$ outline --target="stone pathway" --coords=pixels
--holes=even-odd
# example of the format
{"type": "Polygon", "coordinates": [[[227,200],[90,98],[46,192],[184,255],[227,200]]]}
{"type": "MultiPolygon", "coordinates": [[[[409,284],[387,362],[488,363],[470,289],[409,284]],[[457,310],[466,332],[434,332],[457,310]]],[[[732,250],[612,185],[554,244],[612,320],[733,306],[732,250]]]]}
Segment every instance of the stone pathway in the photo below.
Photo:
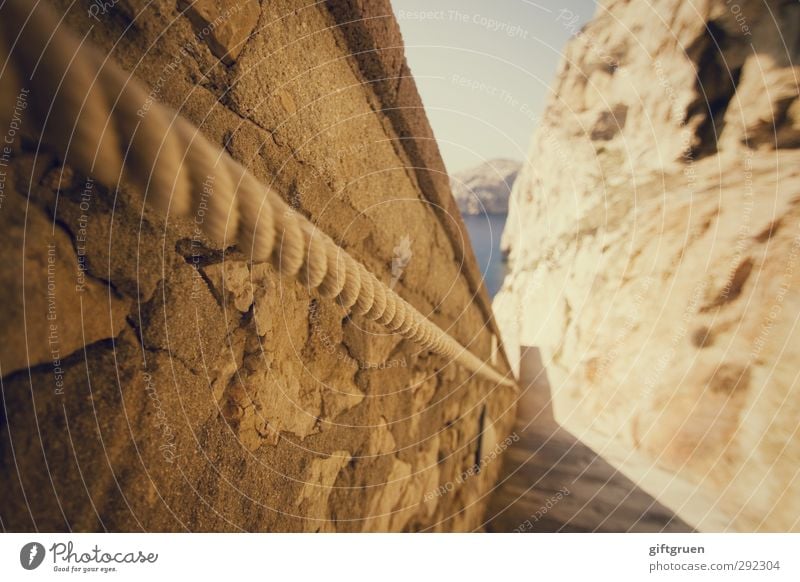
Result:
{"type": "Polygon", "coordinates": [[[520,439],[507,451],[501,476],[488,508],[486,530],[492,532],[524,531],[529,532],[685,532],[693,530],[669,510],[639,488],[566,430],[557,425],[553,415],[549,383],[537,348],[522,347],[519,385],[523,388],[515,429],[520,439]]]}

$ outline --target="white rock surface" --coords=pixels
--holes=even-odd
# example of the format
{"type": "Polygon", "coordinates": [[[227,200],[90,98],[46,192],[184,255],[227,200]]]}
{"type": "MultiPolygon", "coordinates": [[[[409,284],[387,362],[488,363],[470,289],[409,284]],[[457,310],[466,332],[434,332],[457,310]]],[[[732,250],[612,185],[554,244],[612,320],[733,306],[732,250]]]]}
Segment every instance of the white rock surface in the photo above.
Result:
{"type": "Polygon", "coordinates": [[[542,124],[535,133],[529,159],[514,188],[503,246],[510,251],[511,272],[494,304],[512,362],[518,345],[540,346],[553,387],[557,419],[690,524],[704,531],[800,531],[800,442],[798,438],[800,337],[800,110],[798,96],[800,4],[770,2],[771,13],[759,1],[633,0],[605,2],[594,19],[567,47],[542,124]]]}

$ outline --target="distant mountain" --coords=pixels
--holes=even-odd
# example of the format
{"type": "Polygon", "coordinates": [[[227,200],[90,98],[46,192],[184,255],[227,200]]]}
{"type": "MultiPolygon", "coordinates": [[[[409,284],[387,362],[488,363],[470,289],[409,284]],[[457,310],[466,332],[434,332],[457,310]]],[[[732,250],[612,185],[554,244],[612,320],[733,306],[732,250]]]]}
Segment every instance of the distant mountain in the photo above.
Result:
{"type": "Polygon", "coordinates": [[[507,159],[494,159],[473,168],[454,174],[451,178],[451,187],[461,213],[470,215],[489,214],[506,214],[508,210],[508,200],[515,180],[522,165],[520,162],[507,159]]]}

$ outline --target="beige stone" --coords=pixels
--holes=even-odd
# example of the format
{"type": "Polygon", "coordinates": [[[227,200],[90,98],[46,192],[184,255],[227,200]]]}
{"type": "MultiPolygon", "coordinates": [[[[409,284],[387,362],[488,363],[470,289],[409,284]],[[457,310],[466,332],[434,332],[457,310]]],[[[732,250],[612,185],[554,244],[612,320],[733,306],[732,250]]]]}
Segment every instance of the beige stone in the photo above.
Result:
{"type": "Polygon", "coordinates": [[[206,42],[214,55],[219,58],[227,65],[232,65],[236,60],[244,47],[245,43],[258,23],[260,12],[258,0],[235,0],[231,2],[220,3],[214,0],[180,0],[179,4],[193,24],[198,39],[206,42]]]}
{"type": "Polygon", "coordinates": [[[0,283],[0,303],[4,306],[5,314],[0,331],[0,363],[4,375],[46,363],[52,373],[47,383],[53,390],[63,392],[63,361],[77,354],[86,345],[116,336],[125,326],[129,303],[101,281],[82,270],[86,266],[79,261],[69,235],[37,206],[25,204],[25,199],[14,190],[13,176],[7,179],[0,217],[0,231],[4,232],[0,246],[0,254],[8,259],[0,283]]]}
{"type": "MultiPolygon", "coordinates": [[[[470,529],[480,523],[493,476],[482,472],[454,494],[426,502],[423,494],[452,479],[474,456],[480,409],[490,404],[508,413],[497,420],[498,432],[508,431],[513,419],[514,388],[488,387],[465,370],[364,321],[265,263],[249,264],[237,247],[222,248],[199,232],[193,220],[157,217],[138,194],[124,187],[116,191],[98,188],[87,233],[86,260],[100,292],[91,306],[91,329],[102,329],[108,293],[122,304],[118,336],[93,335],[83,357],[65,363],[65,382],[74,398],[58,400],[48,388],[52,370],[39,365],[10,374],[2,362],[8,426],[0,436],[0,458],[17,458],[15,468],[0,477],[2,524],[9,530],[210,531],[326,531],[470,529]],[[457,459],[443,467],[436,460],[453,452],[457,459]],[[408,479],[393,479],[407,468],[408,479]]],[[[57,0],[68,24],[150,86],[154,98],[177,110],[385,282],[391,282],[394,248],[408,236],[413,254],[394,290],[485,359],[491,358],[493,326],[475,262],[464,241],[440,155],[403,56],[402,44],[389,2],[321,3],[299,10],[291,1],[249,2],[258,14],[198,38],[204,27],[182,15],[174,0],[123,0],[99,27],[80,6],[57,0]]],[[[68,249],[81,222],[80,185],[84,178],[71,171],[56,201],[58,163],[47,153],[32,161],[37,135],[31,135],[11,162],[21,181],[38,187],[13,193],[37,218],[36,232],[49,229],[48,213],[55,215],[68,249]]],[[[21,281],[19,238],[0,251],[9,281],[21,281]]],[[[233,4],[199,2],[195,12],[206,23],[233,4]]],[[[19,310],[3,310],[4,321],[13,321],[19,310]]],[[[67,316],[79,320],[73,304],[67,316]]],[[[38,289],[25,300],[39,301],[38,289]]]]}
{"type": "Polygon", "coordinates": [[[593,21],[567,47],[542,124],[534,135],[529,160],[515,186],[504,246],[511,251],[511,272],[494,304],[513,362],[519,345],[540,346],[553,388],[556,419],[692,526],[709,531],[784,531],[800,529],[797,420],[799,338],[800,286],[800,153],[797,149],[797,73],[800,6],[785,4],[776,9],[775,22],[759,2],[739,2],[751,34],[746,34],[725,1],[607,2],[593,21]]]}
{"type": "Polygon", "coordinates": [[[297,507],[302,507],[307,518],[309,531],[328,532],[336,531],[334,527],[330,522],[330,517],[328,511],[328,500],[331,494],[331,490],[339,473],[352,457],[345,451],[336,451],[325,459],[314,459],[311,463],[309,468],[304,476],[304,485],[295,503],[297,507]]]}

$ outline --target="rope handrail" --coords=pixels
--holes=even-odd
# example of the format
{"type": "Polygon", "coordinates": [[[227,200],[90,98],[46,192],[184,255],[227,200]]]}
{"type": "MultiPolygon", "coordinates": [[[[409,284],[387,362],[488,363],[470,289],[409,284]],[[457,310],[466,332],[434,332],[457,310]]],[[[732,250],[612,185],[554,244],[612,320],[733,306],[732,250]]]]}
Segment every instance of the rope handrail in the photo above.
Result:
{"type": "Polygon", "coordinates": [[[316,288],[324,298],[338,300],[343,307],[433,351],[498,384],[515,386],[512,373],[502,374],[474,354],[412,306],[301,214],[294,211],[279,195],[202,134],[192,123],[154,99],[140,82],[93,47],[72,34],[49,7],[40,0],[34,5],[28,0],[6,0],[0,7],[0,73],[4,87],[0,99],[10,94],[9,85],[20,87],[23,74],[28,74],[32,99],[40,104],[44,118],[42,140],[56,148],[72,166],[110,188],[129,182],[143,194],[147,203],[166,216],[188,216],[203,210],[202,228],[208,237],[225,247],[236,242],[254,263],[271,260],[282,275],[294,276],[310,288],[316,288]],[[198,197],[208,180],[213,179],[213,196],[198,197]]]}

